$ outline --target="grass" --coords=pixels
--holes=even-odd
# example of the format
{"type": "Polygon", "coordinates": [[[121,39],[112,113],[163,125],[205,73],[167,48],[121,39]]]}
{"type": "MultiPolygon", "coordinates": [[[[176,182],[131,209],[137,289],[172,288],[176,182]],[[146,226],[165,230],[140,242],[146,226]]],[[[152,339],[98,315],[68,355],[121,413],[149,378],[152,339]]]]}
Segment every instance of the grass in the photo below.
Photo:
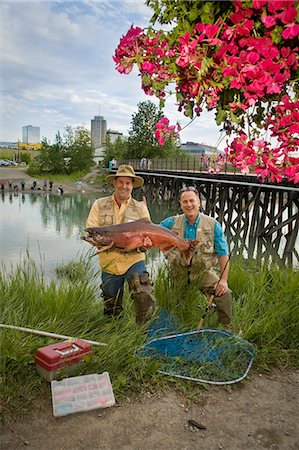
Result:
{"type": "Polygon", "coordinates": [[[34,178],[43,180],[45,179],[49,180],[50,179],[56,183],[72,183],[83,178],[89,171],[86,170],[74,172],[68,175],[66,174],[54,174],[46,173],[42,174],[34,173],[29,168],[27,172],[30,176],[34,178]]]}
{"type": "MultiPolygon", "coordinates": [[[[35,329],[107,343],[107,346],[93,347],[93,353],[83,364],[78,366],[76,374],[109,372],[117,401],[124,395],[134,395],[144,390],[162,388],[170,385],[189,392],[193,396],[203,385],[164,377],[157,373],[157,364],[136,356],[138,349],[144,344],[146,337],[143,329],[136,326],[134,311],[127,286],[124,295],[124,312],[118,319],[107,319],[103,315],[100,298],[98,274],[94,272],[89,260],[80,259],[57,269],[57,279],[50,282],[45,281],[42,273],[29,258],[15,269],[8,270],[3,267],[0,273],[0,323],[35,329]]],[[[276,365],[287,365],[298,366],[299,330],[298,312],[299,280],[298,273],[290,268],[275,265],[268,267],[253,261],[245,263],[241,260],[234,260],[231,266],[230,283],[234,296],[234,330],[254,345],[256,352],[254,366],[259,370],[267,370],[276,365]]],[[[35,368],[34,355],[38,348],[57,342],[52,338],[1,328],[0,333],[1,363],[0,394],[2,401],[2,420],[6,421],[25,416],[33,405],[45,397],[50,402],[49,383],[38,375],[35,368]]],[[[175,315],[180,325],[180,331],[195,329],[202,313],[198,308],[199,303],[205,309],[206,299],[194,286],[187,286],[182,282],[171,280],[165,267],[160,267],[155,277],[155,293],[159,305],[175,315]]],[[[216,327],[216,316],[211,313],[206,318],[205,327],[216,327]]]]}

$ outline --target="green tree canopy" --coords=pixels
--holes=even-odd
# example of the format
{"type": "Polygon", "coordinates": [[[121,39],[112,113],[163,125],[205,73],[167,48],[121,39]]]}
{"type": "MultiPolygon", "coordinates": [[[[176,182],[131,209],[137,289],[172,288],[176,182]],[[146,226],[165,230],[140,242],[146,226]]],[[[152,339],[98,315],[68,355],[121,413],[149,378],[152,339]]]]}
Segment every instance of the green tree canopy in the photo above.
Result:
{"type": "Polygon", "coordinates": [[[91,146],[90,135],[88,131],[82,127],[77,127],[75,130],[67,126],[63,138],[59,132],[56,134],[54,143],[51,145],[46,139],[42,141],[41,146],[40,154],[34,159],[30,165],[31,172],[39,173],[64,174],[69,174],[76,171],[87,170],[94,164],[93,159],[93,151],[91,146]]]}
{"type": "Polygon", "coordinates": [[[163,116],[163,112],[151,101],[146,101],[138,103],[138,111],[132,115],[131,128],[129,129],[128,150],[126,157],[132,159],[140,159],[143,157],[149,158],[170,156],[175,155],[178,150],[178,144],[167,138],[164,146],[159,145],[156,136],[155,138],[156,124],[163,116]]]}

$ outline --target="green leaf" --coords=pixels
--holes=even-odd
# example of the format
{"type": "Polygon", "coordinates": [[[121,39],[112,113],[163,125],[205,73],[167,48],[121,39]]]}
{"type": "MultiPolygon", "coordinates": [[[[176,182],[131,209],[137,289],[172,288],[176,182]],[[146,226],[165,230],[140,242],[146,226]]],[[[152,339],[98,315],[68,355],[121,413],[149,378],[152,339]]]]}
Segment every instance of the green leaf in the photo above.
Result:
{"type": "Polygon", "coordinates": [[[227,113],[226,112],[225,110],[224,110],[220,107],[217,112],[215,120],[217,125],[219,126],[226,118],[227,113]]]}
{"type": "Polygon", "coordinates": [[[281,38],[281,34],[283,30],[283,28],[282,27],[276,26],[274,30],[272,30],[270,34],[272,39],[273,43],[278,44],[283,41],[282,36],[281,38]]]}
{"type": "Polygon", "coordinates": [[[239,119],[232,111],[231,109],[230,111],[230,117],[232,122],[235,123],[239,123],[239,119]]]}
{"type": "Polygon", "coordinates": [[[189,20],[192,22],[196,22],[198,18],[199,20],[200,18],[199,11],[196,5],[195,7],[193,7],[189,13],[189,20]]]}
{"type": "Polygon", "coordinates": [[[162,109],[164,108],[165,104],[165,99],[163,99],[161,98],[159,102],[159,108],[162,109]]]}
{"type": "Polygon", "coordinates": [[[181,92],[177,92],[176,97],[176,99],[179,103],[183,101],[184,99],[184,97],[182,93],[181,92]]]}
{"type": "Polygon", "coordinates": [[[188,103],[186,107],[185,114],[185,115],[190,118],[192,119],[193,117],[193,113],[194,103],[195,102],[191,101],[189,102],[188,103]]]}

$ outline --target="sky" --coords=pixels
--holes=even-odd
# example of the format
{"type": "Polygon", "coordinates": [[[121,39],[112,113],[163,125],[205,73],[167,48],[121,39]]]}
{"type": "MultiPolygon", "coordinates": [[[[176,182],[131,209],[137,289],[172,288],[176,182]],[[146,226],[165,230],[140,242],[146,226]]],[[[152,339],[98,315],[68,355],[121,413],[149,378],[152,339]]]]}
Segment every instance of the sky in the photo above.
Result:
{"type": "MultiPolygon", "coordinates": [[[[0,0],[0,141],[13,141],[22,140],[22,126],[31,125],[40,127],[41,136],[53,142],[58,130],[63,134],[66,126],[76,127],[83,126],[90,130],[90,121],[96,115],[103,115],[107,122],[107,128],[119,131],[128,136],[132,115],[138,111],[138,103],[150,100],[158,105],[158,100],[143,93],[137,70],[128,75],[118,74],[112,57],[122,35],[126,34],[131,25],[143,27],[148,26],[152,11],[143,0],[97,0],[56,1],[40,0],[28,1],[0,0]]],[[[220,135],[219,129],[214,122],[214,114],[205,112],[202,117],[197,119],[180,133],[181,142],[193,141],[213,146],[217,145],[220,135]]],[[[178,112],[173,99],[168,99],[164,113],[174,125],[178,120],[183,128],[191,120],[178,112]]],[[[225,140],[218,147],[223,150],[225,140]]]]}

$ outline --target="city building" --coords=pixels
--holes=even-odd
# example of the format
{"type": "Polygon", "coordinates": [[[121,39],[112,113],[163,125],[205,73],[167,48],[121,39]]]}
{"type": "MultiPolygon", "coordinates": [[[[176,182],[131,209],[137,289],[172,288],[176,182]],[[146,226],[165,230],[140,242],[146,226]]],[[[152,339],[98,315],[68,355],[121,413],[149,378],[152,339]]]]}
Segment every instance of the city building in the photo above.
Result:
{"type": "Polygon", "coordinates": [[[199,155],[210,154],[220,153],[217,149],[217,148],[212,146],[201,143],[190,142],[186,142],[188,143],[181,144],[180,149],[189,153],[195,156],[195,155],[199,155]]]}
{"type": "Polygon", "coordinates": [[[107,131],[107,123],[105,119],[101,116],[97,116],[93,116],[95,117],[91,120],[91,143],[93,148],[96,149],[103,146],[104,142],[105,143],[107,131]]]}
{"type": "Polygon", "coordinates": [[[40,127],[32,126],[33,125],[22,126],[22,142],[26,144],[36,144],[40,143],[40,127]]]}
{"type": "Polygon", "coordinates": [[[110,143],[114,144],[118,137],[119,138],[122,140],[124,139],[124,137],[123,133],[115,130],[108,129],[107,132],[107,139],[109,136],[110,143]]]}

